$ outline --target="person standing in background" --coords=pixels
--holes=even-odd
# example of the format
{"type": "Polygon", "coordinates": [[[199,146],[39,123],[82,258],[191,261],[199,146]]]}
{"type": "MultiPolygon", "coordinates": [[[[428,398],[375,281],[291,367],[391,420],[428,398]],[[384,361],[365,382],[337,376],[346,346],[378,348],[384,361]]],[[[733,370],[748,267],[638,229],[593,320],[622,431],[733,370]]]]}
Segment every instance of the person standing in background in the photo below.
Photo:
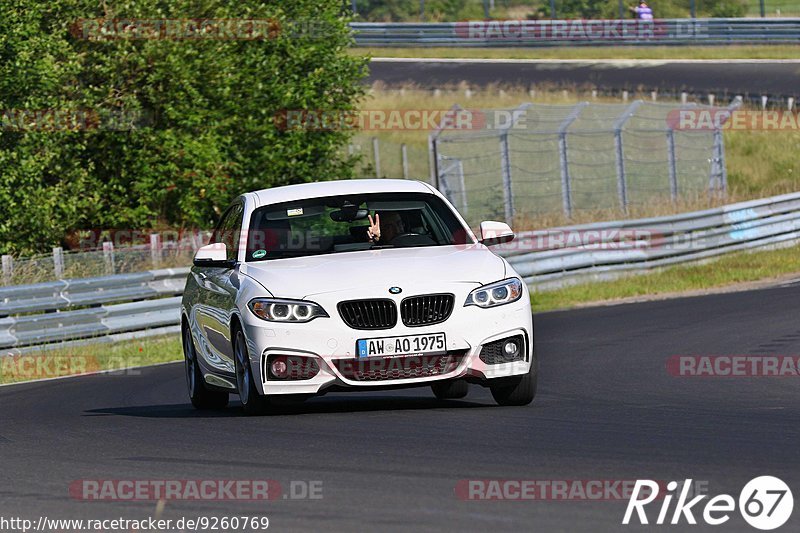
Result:
{"type": "Polygon", "coordinates": [[[650,21],[653,20],[653,12],[651,8],[647,4],[644,0],[642,0],[637,7],[630,8],[636,15],[639,20],[646,20],[650,21]]]}

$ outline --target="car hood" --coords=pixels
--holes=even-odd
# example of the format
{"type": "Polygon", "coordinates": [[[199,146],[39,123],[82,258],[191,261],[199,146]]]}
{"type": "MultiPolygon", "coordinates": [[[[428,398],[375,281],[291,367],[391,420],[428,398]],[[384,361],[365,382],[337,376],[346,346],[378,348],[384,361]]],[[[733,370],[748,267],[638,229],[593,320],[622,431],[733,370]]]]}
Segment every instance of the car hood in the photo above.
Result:
{"type": "Polygon", "coordinates": [[[293,298],[305,298],[318,294],[355,289],[363,290],[371,286],[381,287],[384,291],[389,286],[412,286],[416,283],[470,283],[483,284],[503,279],[506,273],[505,262],[481,244],[448,246],[384,249],[341,253],[257,262],[249,262],[242,265],[241,272],[259,282],[276,297],[293,298]]]}

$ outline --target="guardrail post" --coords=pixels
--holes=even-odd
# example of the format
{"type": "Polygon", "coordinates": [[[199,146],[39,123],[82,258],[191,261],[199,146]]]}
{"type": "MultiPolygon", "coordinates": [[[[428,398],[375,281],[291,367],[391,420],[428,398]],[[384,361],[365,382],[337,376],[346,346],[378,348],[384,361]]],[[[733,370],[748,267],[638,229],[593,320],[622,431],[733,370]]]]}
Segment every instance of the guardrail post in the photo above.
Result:
{"type": "Polygon", "coordinates": [[[161,262],[162,256],[162,244],[161,235],[157,233],[152,233],[150,236],[150,247],[152,264],[154,268],[158,268],[161,262]]]}
{"type": "Polygon", "coordinates": [[[372,138],[373,151],[375,170],[375,178],[381,178],[382,176],[381,170],[380,159],[379,141],[377,137],[372,138]]]}
{"type": "Polygon", "coordinates": [[[192,248],[193,256],[197,251],[202,245],[202,241],[201,230],[192,230],[190,239],[190,243],[192,248]]]}
{"type": "Polygon", "coordinates": [[[508,133],[504,132],[500,136],[501,170],[503,185],[504,208],[505,222],[512,225],[514,214],[514,207],[510,158],[508,137],[508,133]]]}
{"type": "Polygon", "coordinates": [[[401,153],[402,171],[404,180],[409,178],[408,156],[407,151],[407,147],[405,143],[401,143],[401,153]]]}
{"type": "Polygon", "coordinates": [[[64,275],[64,266],[63,249],[60,247],[53,247],[52,249],[54,269],[54,274],[57,279],[62,279],[64,275]]]}
{"type": "Polygon", "coordinates": [[[668,169],[671,197],[673,203],[677,203],[678,197],[678,190],[677,171],[675,145],[674,131],[671,127],[667,133],[666,137],[667,141],[668,169]]]}
{"type": "Polygon", "coordinates": [[[5,284],[10,286],[13,274],[13,260],[12,256],[8,255],[2,255],[2,268],[4,284],[5,284]]]}
{"type": "Polygon", "coordinates": [[[113,242],[103,242],[103,254],[105,265],[105,269],[107,274],[115,274],[115,259],[113,242]]]}

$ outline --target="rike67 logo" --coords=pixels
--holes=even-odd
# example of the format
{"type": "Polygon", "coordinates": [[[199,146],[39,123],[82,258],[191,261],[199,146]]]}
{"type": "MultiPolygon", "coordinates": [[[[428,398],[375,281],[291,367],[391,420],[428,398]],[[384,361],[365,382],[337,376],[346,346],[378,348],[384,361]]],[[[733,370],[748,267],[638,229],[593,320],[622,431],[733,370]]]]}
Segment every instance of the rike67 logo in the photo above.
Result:
{"type": "MultiPolygon", "coordinates": [[[[738,499],[738,509],[745,521],[753,527],[762,530],[773,530],[785,524],[790,517],[793,509],[793,497],[788,485],[778,478],[771,476],[760,476],[749,481],[740,492],[738,499]]],[[[701,502],[709,495],[702,494],[689,499],[692,480],[688,479],[681,486],[675,481],[669,482],[655,524],[678,524],[682,523],[697,524],[696,513],[709,525],[720,525],[727,522],[737,507],[737,503],[732,495],[723,494],[712,497],[701,506],[701,502]],[[670,508],[675,495],[677,500],[670,519],[670,508]],[[675,490],[681,487],[680,494],[675,490]]],[[[626,509],[622,524],[630,524],[635,511],[638,522],[645,525],[650,523],[644,508],[659,497],[659,483],[651,480],[637,480],[626,509]]]]}

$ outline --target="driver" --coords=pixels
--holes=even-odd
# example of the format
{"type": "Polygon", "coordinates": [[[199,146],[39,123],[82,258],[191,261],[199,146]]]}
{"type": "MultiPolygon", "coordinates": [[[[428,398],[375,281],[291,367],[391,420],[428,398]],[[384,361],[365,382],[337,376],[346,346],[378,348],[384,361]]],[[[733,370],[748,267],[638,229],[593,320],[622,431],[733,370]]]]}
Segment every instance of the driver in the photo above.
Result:
{"type": "Polygon", "coordinates": [[[371,215],[368,215],[370,225],[367,230],[367,234],[370,242],[375,243],[381,242],[385,243],[389,243],[396,237],[405,233],[403,221],[399,213],[395,211],[387,211],[383,213],[383,222],[381,222],[381,215],[376,212],[374,222],[371,215]]]}

